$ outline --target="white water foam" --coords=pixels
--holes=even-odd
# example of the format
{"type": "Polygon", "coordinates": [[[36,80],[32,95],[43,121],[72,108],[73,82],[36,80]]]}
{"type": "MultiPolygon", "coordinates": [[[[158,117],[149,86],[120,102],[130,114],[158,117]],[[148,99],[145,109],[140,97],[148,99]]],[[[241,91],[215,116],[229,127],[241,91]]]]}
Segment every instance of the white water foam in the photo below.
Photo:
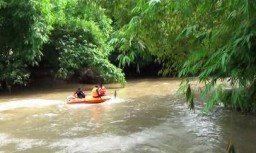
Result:
{"type": "Polygon", "coordinates": [[[111,99],[105,102],[108,103],[121,103],[127,101],[124,99],[111,97],[111,99]]]}
{"type": "Polygon", "coordinates": [[[18,139],[14,139],[14,142],[18,143],[17,144],[17,150],[22,151],[33,148],[34,147],[36,147],[41,146],[46,144],[44,141],[35,139],[22,139],[16,140],[18,139]]]}
{"type": "Polygon", "coordinates": [[[52,143],[49,147],[53,149],[57,149],[60,151],[56,151],[59,153],[72,152],[86,152],[90,153],[97,152],[107,152],[115,150],[119,150],[126,151],[133,148],[137,145],[149,143],[150,141],[154,141],[156,138],[161,137],[165,134],[163,133],[149,129],[144,130],[146,131],[139,132],[128,136],[108,135],[104,135],[100,136],[79,138],[65,139],[61,139],[57,141],[52,143]]]}
{"type": "MultiPolygon", "coordinates": [[[[34,147],[37,147],[48,144],[45,141],[37,139],[24,139],[12,138],[5,134],[1,133],[0,134],[0,148],[5,146],[13,144],[15,145],[17,150],[19,151],[23,151],[34,147]]],[[[1,153],[1,150],[0,152],[1,153]]]]}
{"type": "Polygon", "coordinates": [[[6,142],[5,140],[8,138],[8,135],[3,133],[0,133],[0,146],[4,145],[6,142]]]}
{"type": "Polygon", "coordinates": [[[15,101],[0,103],[0,112],[3,111],[15,109],[20,108],[24,108],[39,107],[43,107],[52,105],[63,104],[63,101],[52,100],[36,99],[30,99],[26,100],[23,100],[15,101]]]}

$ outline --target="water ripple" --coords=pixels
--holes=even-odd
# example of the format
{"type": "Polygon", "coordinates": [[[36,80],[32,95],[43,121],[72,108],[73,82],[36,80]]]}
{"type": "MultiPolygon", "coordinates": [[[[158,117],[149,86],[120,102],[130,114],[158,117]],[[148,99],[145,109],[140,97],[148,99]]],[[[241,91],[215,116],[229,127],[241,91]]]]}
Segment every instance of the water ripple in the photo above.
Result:
{"type": "Polygon", "coordinates": [[[36,99],[31,99],[27,100],[23,100],[7,102],[0,103],[0,112],[3,111],[15,109],[20,108],[28,108],[41,107],[48,106],[52,105],[63,104],[63,101],[52,100],[36,99]]]}

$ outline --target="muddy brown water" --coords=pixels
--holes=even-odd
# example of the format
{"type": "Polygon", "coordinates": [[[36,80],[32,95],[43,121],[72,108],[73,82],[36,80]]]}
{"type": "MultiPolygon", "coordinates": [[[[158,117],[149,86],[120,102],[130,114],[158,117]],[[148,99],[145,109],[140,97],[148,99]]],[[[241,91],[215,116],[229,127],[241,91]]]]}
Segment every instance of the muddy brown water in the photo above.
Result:
{"type": "MultiPolygon", "coordinates": [[[[71,84],[42,89],[23,91],[13,94],[0,95],[0,153],[96,153],[101,152],[108,153],[129,153],[133,152],[144,153],[225,153],[229,142],[233,143],[238,153],[256,153],[256,116],[243,114],[226,110],[219,106],[208,114],[202,113],[202,104],[197,104],[195,112],[189,110],[184,102],[184,97],[176,93],[179,86],[180,80],[166,79],[139,79],[137,80],[130,80],[125,88],[121,88],[119,84],[109,84],[105,85],[110,95],[113,95],[116,89],[117,95],[117,99],[113,98],[105,103],[97,104],[82,104],[70,105],[66,104],[66,97],[71,94],[78,86],[84,89],[86,94],[90,94],[90,90],[94,85],[71,84]]],[[[203,101],[199,101],[196,103],[203,103],[203,101]]]]}

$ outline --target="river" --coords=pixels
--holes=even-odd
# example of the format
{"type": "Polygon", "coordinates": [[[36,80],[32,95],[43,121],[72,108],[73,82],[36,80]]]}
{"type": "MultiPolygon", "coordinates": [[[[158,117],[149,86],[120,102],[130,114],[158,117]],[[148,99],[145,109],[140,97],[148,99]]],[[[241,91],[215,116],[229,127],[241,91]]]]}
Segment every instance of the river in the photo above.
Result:
{"type": "Polygon", "coordinates": [[[177,91],[180,81],[173,79],[138,79],[136,80],[129,80],[126,87],[122,88],[117,84],[107,84],[105,85],[110,95],[117,93],[117,98],[113,98],[105,103],[97,104],[75,104],[70,105],[66,104],[66,97],[79,87],[83,88],[88,95],[93,85],[72,84],[59,86],[52,86],[48,88],[23,91],[12,94],[1,95],[0,100],[0,153],[96,153],[100,152],[109,153],[215,153],[226,153],[226,148],[231,141],[236,149],[237,153],[256,153],[256,116],[243,114],[223,109],[220,105],[207,114],[202,112],[202,101],[197,100],[195,112],[189,110],[184,102],[184,96],[177,94],[177,91]]]}

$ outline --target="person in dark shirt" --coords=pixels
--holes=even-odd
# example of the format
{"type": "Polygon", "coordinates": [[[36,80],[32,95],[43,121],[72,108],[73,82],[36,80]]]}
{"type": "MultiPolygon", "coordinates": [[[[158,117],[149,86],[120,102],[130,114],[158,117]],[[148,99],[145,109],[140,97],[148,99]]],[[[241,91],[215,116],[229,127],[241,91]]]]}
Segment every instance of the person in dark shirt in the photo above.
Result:
{"type": "Polygon", "coordinates": [[[74,97],[79,98],[85,98],[85,94],[84,93],[81,89],[82,88],[78,88],[74,94],[74,97]]]}

